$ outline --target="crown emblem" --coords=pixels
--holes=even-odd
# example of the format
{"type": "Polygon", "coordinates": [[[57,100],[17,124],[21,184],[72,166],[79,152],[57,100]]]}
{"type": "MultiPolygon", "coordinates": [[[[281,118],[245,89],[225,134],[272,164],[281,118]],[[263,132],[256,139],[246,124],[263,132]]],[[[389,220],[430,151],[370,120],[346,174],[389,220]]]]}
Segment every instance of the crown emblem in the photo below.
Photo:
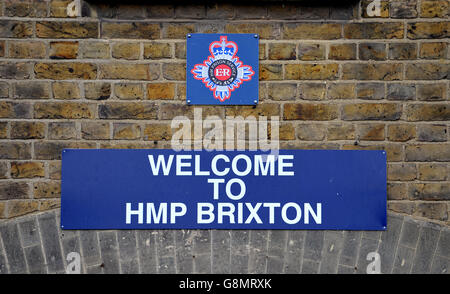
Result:
{"type": "Polygon", "coordinates": [[[236,43],[228,41],[226,36],[221,36],[219,41],[211,42],[209,50],[214,57],[214,58],[219,59],[225,59],[232,60],[232,59],[237,52],[238,50],[236,43]]]}

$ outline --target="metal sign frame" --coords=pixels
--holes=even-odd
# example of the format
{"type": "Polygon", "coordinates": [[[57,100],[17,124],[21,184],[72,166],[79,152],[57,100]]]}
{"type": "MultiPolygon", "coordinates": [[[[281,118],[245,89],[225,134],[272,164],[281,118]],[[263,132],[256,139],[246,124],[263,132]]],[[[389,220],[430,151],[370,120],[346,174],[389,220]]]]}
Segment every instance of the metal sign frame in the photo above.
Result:
{"type": "MultiPolygon", "coordinates": [[[[260,157],[268,154],[261,151],[175,151],[168,149],[113,150],[65,149],[62,158],[62,196],[61,223],[63,229],[320,229],[343,230],[384,230],[386,226],[386,151],[346,150],[279,150],[279,155],[272,165],[270,161],[262,162],[260,157]],[[215,214],[220,210],[225,212],[222,218],[217,214],[212,222],[199,222],[199,213],[212,206],[215,214]],[[149,214],[159,212],[162,203],[166,203],[166,223],[149,218],[149,214]],[[185,210],[183,215],[172,220],[170,215],[181,214],[184,205],[185,210]],[[252,170],[245,174],[249,161],[245,158],[250,158],[252,170]],[[262,222],[255,217],[248,220],[253,209],[262,222]],[[233,220],[226,215],[226,211],[233,210],[233,220]],[[167,167],[171,156],[171,166],[164,171],[163,165],[167,167]],[[158,165],[159,157],[166,162],[158,165]],[[214,172],[225,171],[228,167],[228,174],[214,172]],[[135,214],[138,209],[142,210],[141,215],[135,214]]],[[[201,216],[207,218],[208,212],[201,216]]]]}

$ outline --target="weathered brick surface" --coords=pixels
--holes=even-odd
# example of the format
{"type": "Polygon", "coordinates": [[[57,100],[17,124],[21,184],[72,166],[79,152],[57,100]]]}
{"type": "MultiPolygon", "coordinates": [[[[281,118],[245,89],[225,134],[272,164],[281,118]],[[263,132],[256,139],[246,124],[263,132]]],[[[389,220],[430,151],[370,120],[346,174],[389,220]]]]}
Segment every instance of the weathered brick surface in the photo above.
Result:
{"type": "Polygon", "coordinates": [[[329,52],[328,57],[329,59],[342,60],[351,60],[356,59],[356,44],[331,44],[329,48],[329,52]]]}
{"type": "Polygon", "coordinates": [[[283,26],[283,39],[321,39],[326,40],[333,39],[337,39],[341,37],[341,24],[317,24],[299,23],[297,24],[287,24],[283,26]]]}
{"type": "Polygon", "coordinates": [[[418,166],[418,175],[420,180],[429,181],[442,181],[446,180],[447,176],[447,166],[446,164],[438,163],[423,163],[418,166]]]}
{"type": "Polygon", "coordinates": [[[284,104],[284,111],[283,116],[285,120],[332,120],[337,118],[338,114],[337,110],[336,105],[303,103],[304,104],[284,104]]]}
{"type": "Polygon", "coordinates": [[[159,99],[163,100],[174,99],[175,95],[175,84],[171,83],[153,83],[147,85],[147,98],[150,99],[159,99]]]}
{"type": "Polygon", "coordinates": [[[113,138],[116,139],[123,139],[132,140],[139,139],[141,135],[141,129],[139,125],[138,124],[128,123],[115,123],[113,126],[113,138]]]}
{"type": "Polygon", "coordinates": [[[33,187],[33,195],[35,199],[44,198],[56,198],[60,197],[60,189],[61,191],[60,185],[61,187],[60,182],[56,181],[46,181],[48,182],[43,182],[35,183],[33,187]]]}
{"type": "Polygon", "coordinates": [[[0,198],[2,200],[20,199],[24,199],[29,198],[30,191],[29,186],[27,183],[23,182],[4,181],[0,183],[0,191],[2,192],[0,198]]]}
{"type": "Polygon", "coordinates": [[[389,125],[387,129],[387,137],[389,141],[401,142],[405,142],[414,139],[416,136],[416,129],[414,125],[402,124],[392,124],[394,125],[389,125]]]}
{"type": "Polygon", "coordinates": [[[447,56],[447,43],[443,42],[428,42],[426,43],[422,43],[420,47],[420,51],[419,52],[420,58],[427,59],[445,59],[447,56]]]}
{"type": "Polygon", "coordinates": [[[156,39],[160,37],[160,30],[161,32],[160,24],[156,23],[129,22],[128,22],[104,22],[101,26],[101,37],[109,39],[117,38],[134,39],[140,38],[151,39],[156,39]]]}
{"type": "Polygon", "coordinates": [[[329,99],[354,99],[355,97],[355,84],[353,83],[330,83],[328,87],[327,95],[329,99]]]}
{"type": "Polygon", "coordinates": [[[86,103],[64,102],[55,103],[36,103],[34,106],[34,118],[41,119],[49,118],[52,119],[66,119],[89,118],[94,118],[95,112],[95,105],[86,103]]]}
{"type": "Polygon", "coordinates": [[[25,178],[44,177],[45,175],[45,170],[44,163],[42,162],[12,162],[11,165],[11,177],[16,178],[25,178]]]}
{"type": "Polygon", "coordinates": [[[394,43],[389,45],[389,59],[396,60],[412,60],[417,58],[417,44],[411,43],[394,43]]]}
{"type": "Polygon", "coordinates": [[[300,44],[298,48],[298,59],[306,61],[320,60],[324,60],[326,57],[326,48],[324,45],[318,44],[300,44]]]}
{"type": "Polygon", "coordinates": [[[358,126],[358,130],[357,134],[360,140],[375,141],[384,141],[385,137],[385,125],[383,124],[362,124],[358,126]]]}
{"type": "Polygon", "coordinates": [[[46,3],[39,1],[40,2],[24,1],[11,1],[7,0],[4,4],[5,14],[7,16],[33,17],[45,17],[47,14],[47,7],[46,3]]]}
{"type": "Polygon", "coordinates": [[[426,0],[421,2],[421,6],[420,9],[421,13],[421,17],[426,18],[433,18],[435,17],[444,18],[449,15],[449,2],[445,0],[426,0]]]}
{"type": "MultiPolygon", "coordinates": [[[[320,231],[303,233],[283,231],[249,231],[226,233],[205,230],[200,232],[189,231],[185,234],[172,234],[179,231],[161,230],[145,231],[63,231],[58,226],[59,211],[53,211],[37,214],[36,218],[22,217],[0,224],[0,235],[8,262],[4,272],[33,272],[38,268],[42,272],[64,272],[63,260],[69,249],[80,253],[82,268],[89,268],[89,272],[98,271],[102,273],[164,273],[168,272],[181,273],[225,272],[230,273],[303,273],[310,272],[333,273],[342,272],[347,269],[349,273],[356,272],[364,273],[370,262],[365,259],[368,252],[374,251],[379,252],[383,260],[382,265],[382,273],[410,272],[427,273],[433,272],[432,262],[448,256],[448,229],[444,226],[430,223],[389,212],[387,232],[320,231]],[[28,248],[36,248],[39,258],[31,258],[28,248]],[[411,254],[404,254],[404,248],[413,250],[411,254]],[[225,259],[221,258],[220,252],[228,253],[225,259]],[[79,238],[80,245],[70,244],[79,238]],[[173,258],[175,243],[177,259],[173,258]],[[132,266],[131,261],[140,266],[132,266]],[[397,264],[398,257],[403,260],[397,264]],[[39,253],[42,248],[45,254],[39,253]]],[[[414,210],[417,217],[423,217],[423,212],[437,214],[443,209],[441,203],[425,204],[434,208],[425,210],[420,203],[414,210]]],[[[449,269],[444,266],[444,272],[449,269]]]]}
{"type": "Polygon", "coordinates": [[[36,78],[41,79],[63,80],[68,79],[92,79],[96,78],[97,74],[97,68],[95,64],[89,63],[35,63],[34,70],[36,78]]]}
{"type": "Polygon", "coordinates": [[[82,58],[91,59],[106,59],[110,57],[110,46],[109,42],[105,41],[86,41],[82,43],[81,42],[80,51],[82,58]]]}
{"type": "Polygon", "coordinates": [[[163,77],[167,80],[173,80],[184,81],[186,78],[186,64],[182,63],[166,63],[162,65],[162,73],[163,77]]]}
{"type": "Polygon", "coordinates": [[[0,64],[0,77],[4,79],[16,79],[20,80],[27,79],[30,77],[32,70],[32,64],[28,62],[21,62],[5,61],[1,61],[0,64]]]}
{"type": "Polygon", "coordinates": [[[268,89],[268,96],[270,99],[277,100],[293,100],[296,98],[297,94],[297,85],[293,83],[275,83],[273,84],[269,84],[268,89]]]}
{"type": "Polygon", "coordinates": [[[386,22],[382,23],[360,23],[348,24],[344,25],[344,37],[351,39],[399,39],[404,37],[403,23],[393,22],[386,22]]]}
{"type": "Polygon", "coordinates": [[[274,60],[291,60],[296,59],[296,45],[291,43],[292,44],[286,43],[280,43],[278,44],[271,44],[269,48],[269,59],[274,60]]]}
{"type": "Polygon", "coordinates": [[[50,141],[46,142],[37,142],[34,144],[35,150],[35,158],[42,160],[61,160],[61,154],[63,149],[68,148],[81,148],[79,149],[95,148],[97,144],[88,142],[71,142],[50,141]]]}
{"type": "Polygon", "coordinates": [[[376,64],[359,63],[351,64],[350,63],[342,65],[343,74],[342,78],[345,80],[382,80],[386,81],[401,80],[402,78],[402,65],[397,63],[374,63],[376,64]]]}
{"type": "Polygon", "coordinates": [[[45,124],[40,122],[13,122],[11,125],[11,138],[14,139],[40,139],[44,138],[45,134],[45,124]]]}
{"type": "Polygon", "coordinates": [[[285,79],[290,80],[329,80],[336,79],[338,74],[338,65],[336,64],[287,64],[285,67],[285,79]]]}
{"type": "Polygon", "coordinates": [[[101,64],[99,70],[100,71],[99,75],[100,79],[118,79],[141,80],[152,80],[158,78],[159,74],[159,68],[154,67],[147,64],[139,64],[117,63],[111,63],[107,64],[101,64]]]}
{"type": "Polygon", "coordinates": [[[299,85],[299,94],[302,99],[309,100],[322,100],[326,98],[326,84],[324,83],[303,83],[299,85]]]}
{"type": "Polygon", "coordinates": [[[28,59],[41,59],[46,57],[46,47],[44,42],[38,41],[14,41],[9,43],[9,57],[13,58],[28,59]]]}
{"type": "Polygon", "coordinates": [[[359,59],[364,60],[384,60],[387,58],[386,53],[386,44],[380,43],[362,43],[360,44],[359,45],[359,59]]]}
{"type": "Polygon", "coordinates": [[[421,63],[419,64],[408,64],[406,67],[406,79],[413,80],[435,80],[448,79],[449,74],[450,70],[450,64],[440,63],[421,63]]]}
{"type": "Polygon", "coordinates": [[[77,130],[76,126],[74,122],[51,122],[48,126],[48,139],[53,140],[61,140],[76,139],[77,135],[77,130]]]}
{"type": "Polygon", "coordinates": [[[2,20],[1,23],[0,36],[3,38],[30,38],[33,34],[33,24],[31,21],[25,20],[21,21],[11,20],[2,20]]]}
{"type": "Polygon", "coordinates": [[[260,23],[230,23],[225,25],[224,32],[227,33],[243,33],[258,34],[261,39],[280,39],[280,29],[278,24],[260,23]]]}
{"type": "Polygon", "coordinates": [[[50,21],[40,21],[36,23],[36,35],[38,38],[67,39],[94,38],[98,37],[98,23],[94,22],[72,22],[50,21]]]}
{"type": "Polygon", "coordinates": [[[67,5],[71,2],[68,0],[55,0],[50,2],[50,16],[52,17],[61,18],[65,18],[69,17],[67,14],[67,5]]]}
{"type": "Polygon", "coordinates": [[[399,120],[401,113],[400,105],[391,103],[357,103],[345,105],[342,109],[342,119],[345,120],[399,120]]]}
{"type": "Polygon", "coordinates": [[[143,85],[134,83],[118,83],[114,84],[114,90],[115,96],[119,98],[120,99],[125,99],[129,100],[136,99],[142,99],[144,96],[144,89],[143,85]]]}
{"type": "Polygon", "coordinates": [[[77,58],[78,54],[79,43],[77,42],[73,42],[60,41],[56,42],[51,42],[50,45],[50,50],[49,57],[52,59],[73,59],[77,58]]]}
{"type": "Polygon", "coordinates": [[[145,43],[144,46],[144,52],[143,54],[144,58],[149,59],[159,59],[170,58],[172,57],[171,46],[170,44],[164,43],[154,42],[152,43],[145,43]]]}
{"type": "Polygon", "coordinates": [[[98,113],[100,119],[153,119],[157,118],[158,105],[151,103],[130,103],[112,102],[104,105],[99,105],[98,113]]]}
{"type": "Polygon", "coordinates": [[[440,143],[438,144],[421,144],[409,145],[405,147],[406,161],[417,161],[421,162],[426,161],[434,161],[447,162],[450,158],[450,154],[449,145],[440,143]]]}
{"type": "Polygon", "coordinates": [[[30,159],[31,157],[31,143],[27,143],[11,141],[12,142],[5,142],[2,144],[2,148],[0,150],[0,159],[30,159]]]}
{"type": "Polygon", "coordinates": [[[380,83],[358,83],[356,86],[356,97],[360,99],[367,100],[380,100],[384,98],[385,98],[385,85],[380,83]]]}
{"type": "Polygon", "coordinates": [[[81,125],[81,135],[83,139],[91,140],[104,139],[109,139],[110,135],[110,128],[109,123],[93,122],[83,122],[81,125]]]}
{"type": "Polygon", "coordinates": [[[79,85],[77,83],[69,82],[53,82],[52,85],[53,98],[58,99],[74,99],[81,98],[80,89],[79,85]]]}
{"type": "Polygon", "coordinates": [[[170,140],[171,138],[172,132],[169,124],[147,124],[143,130],[143,134],[144,140],[156,141],[163,140],[170,140]]]}
{"type": "Polygon", "coordinates": [[[394,1],[390,3],[390,16],[393,18],[413,18],[417,17],[418,14],[417,3],[415,0],[411,1],[405,0],[407,1],[394,1]]]}
{"type": "Polygon", "coordinates": [[[13,96],[14,98],[27,99],[46,99],[50,97],[50,87],[49,83],[45,82],[24,82],[23,81],[12,84],[13,96]]]}
{"type": "Polygon", "coordinates": [[[407,37],[414,40],[421,39],[437,39],[448,38],[450,33],[448,29],[449,22],[415,22],[413,23],[409,23],[407,27],[407,37]]]}
{"type": "Polygon", "coordinates": [[[8,207],[6,213],[8,216],[8,218],[11,218],[28,214],[38,211],[39,207],[39,203],[38,201],[28,200],[13,200],[8,203],[8,207]]]}
{"type": "Polygon", "coordinates": [[[0,138],[2,139],[6,139],[8,136],[8,122],[3,122],[1,123],[0,124],[0,138]]]}
{"type": "Polygon", "coordinates": [[[274,80],[282,80],[283,78],[283,69],[281,64],[261,64],[260,68],[259,69],[259,76],[261,81],[274,80]]]}
{"type": "Polygon", "coordinates": [[[442,103],[438,104],[413,104],[407,105],[406,112],[406,116],[408,121],[448,121],[450,118],[450,105],[447,103],[442,103]]]}
{"type": "Polygon", "coordinates": [[[443,142],[447,141],[447,127],[446,125],[442,125],[434,124],[432,125],[428,124],[426,125],[420,125],[417,127],[418,131],[418,141],[431,142],[443,142]]]}
{"type": "Polygon", "coordinates": [[[117,59],[137,60],[140,56],[140,44],[138,43],[117,43],[113,45],[112,50],[112,56],[117,59]]]}
{"type": "MultiPolygon", "coordinates": [[[[186,97],[186,35],[190,33],[247,33],[260,35],[259,54],[260,104],[255,107],[202,107],[204,115],[232,116],[247,115],[281,116],[280,139],[290,148],[386,150],[388,157],[388,209],[423,219],[433,219],[448,226],[450,205],[448,197],[450,151],[449,144],[449,0],[382,0],[381,16],[370,17],[365,9],[371,1],[365,0],[347,5],[323,3],[311,6],[309,2],[241,4],[209,4],[181,5],[146,3],[138,5],[100,3],[85,1],[81,16],[68,18],[65,10],[70,0],[41,1],[37,0],[16,1],[2,0],[1,5],[0,40],[0,220],[56,208],[60,206],[61,152],[63,148],[143,148],[168,147],[172,132],[169,121],[180,114],[193,118],[193,108],[182,103],[186,97]]],[[[89,242],[80,237],[84,255],[90,257],[84,272],[137,272],[280,272],[364,272],[353,268],[366,261],[362,254],[374,246],[373,238],[326,233],[322,236],[280,235],[270,232],[243,234],[210,233],[211,250],[190,261],[190,254],[201,247],[177,251],[177,259],[169,253],[155,257],[158,248],[167,245],[167,233],[136,234],[140,250],[136,255],[123,251],[123,245],[114,243],[119,235],[94,233],[89,242]],[[289,259],[280,253],[279,240],[286,240],[289,259]],[[232,253],[228,261],[217,250],[232,253]],[[104,264],[113,269],[101,268],[103,252],[107,260],[104,264]],[[147,262],[137,267],[135,261],[142,258],[147,262]],[[360,251],[353,252],[352,244],[357,244],[360,251]],[[336,253],[326,250],[335,245],[336,253]],[[308,247],[313,243],[318,247],[312,250],[308,247]]],[[[36,241],[18,254],[13,247],[17,239],[0,246],[0,272],[4,271],[2,264],[2,254],[17,263],[5,268],[10,272],[51,272],[63,270],[63,262],[54,244],[55,236],[45,235],[45,244],[53,249],[41,251],[36,241]]],[[[402,243],[394,253],[383,253],[383,259],[394,258],[387,269],[393,272],[441,272],[448,263],[448,255],[438,250],[431,261],[423,236],[435,236],[423,223],[419,244],[402,243]]],[[[73,245],[69,239],[60,243],[63,251],[73,245]]],[[[53,220],[47,220],[40,226],[53,227],[53,220]]],[[[13,227],[4,234],[12,236],[13,227]]],[[[174,233],[175,240],[185,240],[174,233]]]]}
{"type": "Polygon", "coordinates": [[[111,84],[107,83],[86,83],[84,84],[85,92],[85,97],[86,99],[99,100],[105,100],[109,98],[111,94],[111,84]]]}

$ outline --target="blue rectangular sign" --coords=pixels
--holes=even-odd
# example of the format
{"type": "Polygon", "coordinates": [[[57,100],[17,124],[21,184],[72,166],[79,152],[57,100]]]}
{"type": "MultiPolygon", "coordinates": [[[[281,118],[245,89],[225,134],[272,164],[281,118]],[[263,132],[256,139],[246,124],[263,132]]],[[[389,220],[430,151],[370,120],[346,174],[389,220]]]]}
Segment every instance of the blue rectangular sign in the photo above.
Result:
{"type": "Polygon", "coordinates": [[[186,89],[186,100],[187,104],[198,105],[254,105],[258,103],[259,97],[258,83],[259,59],[259,36],[256,34],[187,34],[186,77],[187,84],[186,89]]]}
{"type": "Polygon", "coordinates": [[[61,225],[63,229],[325,229],[348,230],[386,230],[386,156],[384,151],[280,150],[278,155],[260,151],[175,151],[167,149],[123,150],[96,150],[64,149],[62,159],[62,192],[61,225]]]}

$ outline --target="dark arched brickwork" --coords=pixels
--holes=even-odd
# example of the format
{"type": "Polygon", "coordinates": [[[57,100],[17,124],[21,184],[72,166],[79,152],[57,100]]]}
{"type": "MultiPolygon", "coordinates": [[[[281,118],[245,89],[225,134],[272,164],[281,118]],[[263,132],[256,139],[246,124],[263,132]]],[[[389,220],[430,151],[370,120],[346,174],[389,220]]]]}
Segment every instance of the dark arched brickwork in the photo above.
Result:
{"type": "Polygon", "coordinates": [[[355,231],[239,230],[149,230],[61,231],[59,227],[59,210],[53,211],[22,217],[0,223],[0,273],[64,273],[67,265],[66,257],[69,252],[77,252],[81,254],[82,273],[365,273],[369,263],[366,259],[368,252],[378,252],[381,257],[381,273],[448,273],[450,264],[450,228],[392,213],[388,214],[388,229],[384,232],[355,231]]]}

